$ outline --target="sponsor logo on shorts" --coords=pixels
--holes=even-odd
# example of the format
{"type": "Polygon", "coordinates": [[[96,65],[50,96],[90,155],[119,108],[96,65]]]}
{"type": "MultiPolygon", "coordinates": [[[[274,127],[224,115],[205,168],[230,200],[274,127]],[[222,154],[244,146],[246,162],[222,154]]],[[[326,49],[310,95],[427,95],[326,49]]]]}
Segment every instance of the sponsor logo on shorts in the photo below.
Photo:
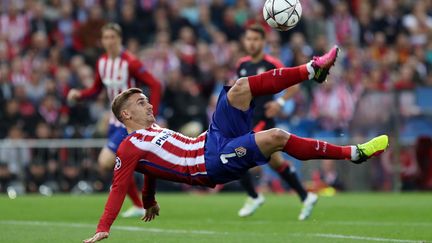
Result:
{"type": "Polygon", "coordinates": [[[235,150],[235,152],[238,158],[239,157],[244,157],[242,156],[246,155],[247,151],[247,149],[243,147],[237,147],[235,150]]]}
{"type": "Polygon", "coordinates": [[[116,162],[115,163],[114,170],[117,170],[121,168],[121,161],[119,157],[116,157],[116,162]]]}

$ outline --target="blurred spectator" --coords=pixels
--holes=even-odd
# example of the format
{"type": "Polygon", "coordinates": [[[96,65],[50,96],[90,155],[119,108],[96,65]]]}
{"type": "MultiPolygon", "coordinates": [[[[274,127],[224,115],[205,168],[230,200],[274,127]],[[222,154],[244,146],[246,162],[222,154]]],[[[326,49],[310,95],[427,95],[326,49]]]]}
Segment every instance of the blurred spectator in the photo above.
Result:
{"type": "Polygon", "coordinates": [[[119,16],[117,0],[106,0],[104,3],[104,11],[103,9],[104,19],[108,22],[118,22],[120,17],[119,16]]]}
{"type": "Polygon", "coordinates": [[[0,64],[0,118],[4,117],[4,111],[5,105],[7,100],[10,100],[13,96],[12,86],[8,76],[9,72],[9,66],[6,64],[0,64]]]}
{"type": "Polygon", "coordinates": [[[358,44],[359,40],[359,30],[358,21],[350,14],[347,2],[345,1],[338,1],[334,7],[334,14],[329,19],[327,25],[327,35],[330,43],[340,44],[342,45],[349,41],[353,41],[358,44]]]}
{"type": "Polygon", "coordinates": [[[46,7],[43,1],[36,1],[33,5],[32,13],[32,17],[30,21],[30,28],[31,34],[38,32],[44,33],[47,36],[52,32],[53,28],[52,23],[45,15],[46,7]]]}
{"type": "Polygon", "coordinates": [[[20,13],[17,4],[12,2],[9,6],[8,11],[0,16],[0,35],[4,36],[9,43],[13,44],[13,47],[19,49],[17,50],[22,50],[25,45],[25,38],[29,29],[29,21],[28,17],[24,14],[20,13]]]}
{"type": "Polygon", "coordinates": [[[373,13],[375,15],[372,21],[372,25],[374,33],[375,32],[379,31],[384,33],[386,37],[387,44],[391,44],[395,43],[397,37],[403,30],[401,15],[403,10],[398,4],[396,0],[391,0],[387,1],[379,1],[377,4],[379,5],[373,13]]]}
{"type": "MultiPolygon", "coordinates": [[[[120,23],[119,23],[122,29],[123,40],[125,44],[126,42],[127,44],[128,40],[133,38],[138,40],[141,44],[145,42],[146,34],[144,30],[144,26],[141,25],[141,24],[136,17],[135,7],[131,4],[124,4],[121,9],[121,18],[120,23]]],[[[99,30],[99,35],[101,34],[99,30]]]]}
{"type": "Polygon", "coordinates": [[[319,122],[319,127],[325,131],[334,132],[333,136],[334,136],[347,131],[349,123],[353,117],[355,105],[350,93],[345,84],[341,81],[337,81],[333,79],[329,79],[325,84],[316,89],[313,96],[314,98],[311,108],[311,116],[319,122]]]}
{"type": "Polygon", "coordinates": [[[31,73],[29,82],[24,84],[25,89],[26,93],[26,97],[28,97],[34,104],[38,104],[42,98],[46,93],[46,78],[42,75],[45,75],[39,70],[34,69],[31,73]]]}
{"type": "Polygon", "coordinates": [[[226,35],[228,40],[239,40],[240,37],[243,32],[243,28],[236,22],[235,16],[235,12],[234,8],[230,7],[224,11],[223,20],[221,25],[220,28],[226,35]]]}
{"type": "Polygon", "coordinates": [[[147,67],[152,70],[157,78],[162,81],[167,81],[167,76],[171,71],[179,69],[180,65],[180,60],[175,51],[171,42],[169,33],[165,31],[161,31],[156,34],[154,45],[147,49],[146,50],[145,58],[144,60],[147,67]]]}
{"type": "Polygon", "coordinates": [[[403,16],[403,26],[409,30],[410,34],[410,38],[411,44],[416,45],[422,45],[426,44],[428,35],[432,30],[432,17],[428,15],[427,10],[428,10],[428,6],[431,7],[430,4],[423,0],[418,0],[420,1],[415,1],[412,12],[403,16]]]}
{"type": "Polygon", "coordinates": [[[95,4],[90,10],[89,16],[87,20],[81,24],[80,28],[76,31],[75,36],[76,34],[77,39],[82,47],[83,54],[88,58],[90,63],[95,63],[97,59],[98,52],[98,48],[101,49],[100,43],[101,33],[100,28],[107,22],[103,18],[103,11],[101,7],[95,4]]]}

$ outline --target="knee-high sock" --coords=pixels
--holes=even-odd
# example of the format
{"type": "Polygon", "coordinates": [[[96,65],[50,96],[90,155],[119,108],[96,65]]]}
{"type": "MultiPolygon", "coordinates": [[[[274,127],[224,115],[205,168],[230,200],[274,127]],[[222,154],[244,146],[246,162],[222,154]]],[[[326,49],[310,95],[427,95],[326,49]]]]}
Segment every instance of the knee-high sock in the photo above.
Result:
{"type": "Polygon", "coordinates": [[[295,135],[291,134],[283,150],[283,151],[292,156],[300,160],[323,159],[349,160],[352,159],[352,152],[356,148],[353,146],[341,146],[335,145],[322,141],[314,139],[302,138],[295,135]]]}
{"type": "Polygon", "coordinates": [[[255,199],[258,198],[258,195],[253,184],[252,178],[250,173],[248,172],[246,172],[240,179],[239,181],[242,186],[246,191],[247,193],[250,197],[255,199]]]}
{"type": "Polygon", "coordinates": [[[131,200],[134,206],[142,208],[143,206],[143,204],[140,198],[139,193],[135,180],[133,176],[131,176],[131,178],[129,182],[127,194],[131,200]]]}
{"type": "Polygon", "coordinates": [[[311,64],[306,64],[297,67],[289,68],[283,68],[275,69],[256,75],[248,77],[248,80],[251,92],[253,96],[259,96],[264,95],[275,94],[289,87],[309,79],[309,73],[307,65],[311,64]]]}
{"type": "Polygon", "coordinates": [[[279,174],[281,178],[286,181],[291,188],[296,191],[302,202],[306,199],[307,195],[307,191],[306,191],[298,178],[296,173],[294,169],[290,166],[288,162],[276,170],[279,174]]]}

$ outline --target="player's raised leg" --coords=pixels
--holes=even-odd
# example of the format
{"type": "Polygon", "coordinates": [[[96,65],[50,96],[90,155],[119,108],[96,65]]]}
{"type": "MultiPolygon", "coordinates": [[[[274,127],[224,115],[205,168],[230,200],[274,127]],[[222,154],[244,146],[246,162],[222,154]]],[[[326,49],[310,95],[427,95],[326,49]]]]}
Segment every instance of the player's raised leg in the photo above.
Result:
{"type": "Polygon", "coordinates": [[[285,68],[275,69],[256,75],[238,79],[231,89],[229,91],[227,95],[230,105],[240,110],[246,111],[249,107],[253,97],[262,95],[275,94],[289,87],[306,80],[312,79],[320,83],[324,82],[326,79],[330,69],[335,63],[339,49],[336,45],[331,50],[321,57],[314,57],[313,60],[306,64],[291,68],[285,68]]]}
{"type": "Polygon", "coordinates": [[[388,137],[384,135],[379,136],[363,144],[355,145],[341,146],[328,143],[328,142],[315,139],[303,138],[287,132],[281,129],[274,128],[265,131],[259,132],[255,134],[255,141],[262,154],[267,157],[278,151],[282,151],[299,160],[325,159],[350,160],[354,163],[361,163],[365,161],[369,158],[381,154],[388,146],[388,137]]]}

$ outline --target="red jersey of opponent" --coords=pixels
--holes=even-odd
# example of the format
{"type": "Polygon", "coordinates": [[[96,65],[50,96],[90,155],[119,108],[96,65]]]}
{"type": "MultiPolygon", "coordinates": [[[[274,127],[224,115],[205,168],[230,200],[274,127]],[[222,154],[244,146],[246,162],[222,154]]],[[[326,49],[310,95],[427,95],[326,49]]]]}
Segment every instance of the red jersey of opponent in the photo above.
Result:
{"type": "Polygon", "coordinates": [[[104,211],[97,228],[97,232],[108,232],[113,222],[117,216],[123,203],[127,190],[128,183],[134,171],[145,174],[145,179],[142,194],[144,208],[148,208],[156,204],[155,197],[155,180],[156,178],[194,185],[199,185],[211,187],[216,186],[210,180],[207,174],[204,157],[206,133],[203,133],[194,139],[168,129],[162,128],[154,123],[150,128],[138,130],[131,134],[123,140],[118,149],[112,186],[104,211]]]}

